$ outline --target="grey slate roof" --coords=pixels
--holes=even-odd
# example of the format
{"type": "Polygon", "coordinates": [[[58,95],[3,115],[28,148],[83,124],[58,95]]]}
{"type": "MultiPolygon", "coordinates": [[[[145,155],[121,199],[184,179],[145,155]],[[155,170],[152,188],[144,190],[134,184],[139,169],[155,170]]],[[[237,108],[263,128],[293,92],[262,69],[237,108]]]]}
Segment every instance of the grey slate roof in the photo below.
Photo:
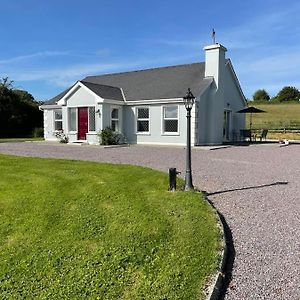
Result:
{"type": "MultiPolygon", "coordinates": [[[[210,85],[213,80],[212,78],[204,78],[205,66],[205,62],[189,64],[135,71],[95,76],[89,76],[83,79],[81,82],[100,96],[107,99],[123,100],[121,89],[122,89],[126,99],[128,101],[159,99],[182,98],[186,93],[188,88],[190,88],[195,96],[197,96],[210,85]]],[[[69,89],[55,97],[46,103],[44,104],[52,104],[56,102],[68,92],[69,89]]]]}
{"type": "Polygon", "coordinates": [[[96,94],[105,99],[111,99],[115,100],[124,101],[121,89],[118,87],[109,86],[107,85],[97,84],[82,80],[83,81],[79,81],[96,94]]]}
{"type": "Polygon", "coordinates": [[[64,91],[59,94],[53,98],[45,102],[44,105],[52,105],[57,103],[61,98],[65,96],[68,92],[74,85],[71,86],[71,87],[64,91]]]}

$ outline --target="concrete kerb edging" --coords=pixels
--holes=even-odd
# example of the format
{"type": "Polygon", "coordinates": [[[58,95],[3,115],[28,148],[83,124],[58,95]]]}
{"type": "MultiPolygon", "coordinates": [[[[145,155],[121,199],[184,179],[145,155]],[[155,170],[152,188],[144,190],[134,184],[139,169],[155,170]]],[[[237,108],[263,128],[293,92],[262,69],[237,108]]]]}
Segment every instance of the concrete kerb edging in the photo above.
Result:
{"type": "Polygon", "coordinates": [[[218,223],[221,233],[223,243],[221,253],[221,258],[218,270],[216,274],[211,277],[207,286],[204,291],[206,295],[206,300],[217,300],[221,298],[225,294],[226,290],[226,281],[231,280],[228,278],[230,275],[226,273],[229,260],[229,255],[228,247],[229,243],[227,230],[224,229],[229,227],[228,226],[224,218],[208,198],[206,192],[201,191],[205,199],[212,207],[215,211],[217,215],[218,219],[218,223]]]}

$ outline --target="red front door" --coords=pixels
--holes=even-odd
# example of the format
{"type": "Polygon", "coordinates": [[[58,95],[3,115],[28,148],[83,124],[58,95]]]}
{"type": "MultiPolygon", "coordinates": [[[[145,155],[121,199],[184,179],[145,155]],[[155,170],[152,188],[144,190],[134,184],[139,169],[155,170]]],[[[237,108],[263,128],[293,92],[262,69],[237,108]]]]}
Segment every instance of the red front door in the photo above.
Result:
{"type": "Polygon", "coordinates": [[[78,140],[86,140],[86,134],[88,131],[88,108],[86,107],[82,107],[84,108],[78,108],[78,140]]]}

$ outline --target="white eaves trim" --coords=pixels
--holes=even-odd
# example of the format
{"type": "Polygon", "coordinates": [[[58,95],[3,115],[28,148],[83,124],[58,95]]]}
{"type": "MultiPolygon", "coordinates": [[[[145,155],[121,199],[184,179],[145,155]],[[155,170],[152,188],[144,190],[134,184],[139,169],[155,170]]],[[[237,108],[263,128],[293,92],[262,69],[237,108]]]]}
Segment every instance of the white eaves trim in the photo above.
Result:
{"type": "Polygon", "coordinates": [[[69,97],[79,88],[83,88],[84,89],[95,97],[97,102],[103,102],[104,99],[99,96],[79,81],[68,91],[69,92],[56,103],[59,105],[66,105],[66,102],[69,97]]]}
{"type": "Polygon", "coordinates": [[[45,109],[58,109],[63,107],[61,105],[57,105],[53,104],[51,105],[41,105],[39,106],[39,110],[41,110],[41,111],[45,109]]]}
{"type": "Polygon", "coordinates": [[[169,99],[157,99],[139,100],[127,100],[126,103],[128,105],[137,105],[154,104],[160,104],[177,103],[183,103],[183,98],[173,98],[169,99]]]}
{"type": "Polygon", "coordinates": [[[96,102],[99,103],[105,103],[117,105],[125,105],[125,103],[123,101],[111,99],[106,99],[99,97],[101,100],[96,102]]]}
{"type": "Polygon", "coordinates": [[[127,102],[126,99],[125,94],[123,90],[123,88],[120,88],[125,104],[127,102]]]}
{"type": "Polygon", "coordinates": [[[241,88],[239,81],[235,72],[233,68],[233,66],[230,59],[228,59],[226,63],[226,66],[228,66],[234,79],[236,85],[242,98],[244,102],[245,106],[247,106],[247,101],[245,96],[241,88]]]}

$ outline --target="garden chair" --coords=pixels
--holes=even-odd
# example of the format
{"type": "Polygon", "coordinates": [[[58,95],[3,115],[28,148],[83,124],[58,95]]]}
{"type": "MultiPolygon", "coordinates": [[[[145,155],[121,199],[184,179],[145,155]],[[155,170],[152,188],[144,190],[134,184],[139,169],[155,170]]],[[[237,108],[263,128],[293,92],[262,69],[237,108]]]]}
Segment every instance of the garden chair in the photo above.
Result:
{"type": "Polygon", "coordinates": [[[240,132],[240,136],[242,141],[247,140],[245,139],[249,139],[250,142],[252,139],[251,130],[247,129],[241,129],[240,132]]]}
{"type": "Polygon", "coordinates": [[[255,141],[257,137],[258,139],[259,137],[260,141],[261,143],[263,139],[266,140],[267,132],[268,134],[268,129],[261,129],[260,133],[255,135],[255,141]]]}

